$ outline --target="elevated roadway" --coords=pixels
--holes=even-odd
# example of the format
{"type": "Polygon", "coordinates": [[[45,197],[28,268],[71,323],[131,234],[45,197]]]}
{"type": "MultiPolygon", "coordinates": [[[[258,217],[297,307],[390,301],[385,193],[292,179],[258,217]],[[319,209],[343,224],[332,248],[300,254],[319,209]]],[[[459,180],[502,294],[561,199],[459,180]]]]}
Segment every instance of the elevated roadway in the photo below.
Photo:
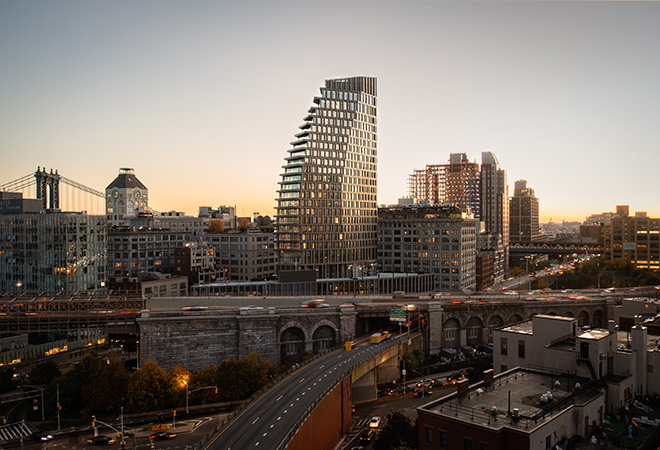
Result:
{"type": "MultiPolygon", "coordinates": [[[[377,344],[370,344],[368,338],[355,342],[352,351],[339,350],[331,352],[311,362],[291,375],[251,404],[228,424],[218,435],[202,448],[210,450],[285,449],[299,428],[323,398],[331,391],[350,378],[353,372],[384,353],[389,353],[401,343],[408,340],[408,336],[399,336],[377,344]]],[[[342,399],[344,406],[341,413],[343,417],[326,420],[347,420],[350,426],[350,396],[342,399]]],[[[338,440],[333,443],[317,443],[315,448],[333,448],[338,440]]]]}

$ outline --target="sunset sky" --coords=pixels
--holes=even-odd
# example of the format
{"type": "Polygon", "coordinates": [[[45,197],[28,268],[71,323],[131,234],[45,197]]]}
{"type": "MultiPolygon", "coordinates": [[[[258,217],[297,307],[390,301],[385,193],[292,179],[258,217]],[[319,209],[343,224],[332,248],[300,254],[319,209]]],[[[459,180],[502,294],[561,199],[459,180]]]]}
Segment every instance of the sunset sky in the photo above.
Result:
{"type": "Polygon", "coordinates": [[[197,216],[198,206],[236,205],[239,215],[274,214],[277,183],[285,157],[312,99],[327,78],[365,75],[378,77],[379,203],[388,204],[407,194],[407,174],[428,164],[446,163],[450,152],[466,152],[470,160],[480,161],[481,151],[493,151],[508,174],[511,195],[515,180],[526,179],[540,199],[541,221],[582,220],[589,214],[614,210],[617,204],[629,204],[631,212],[643,210],[660,217],[660,2],[420,1],[373,0],[227,1],[66,1],[0,0],[0,185],[45,167],[92,188],[103,191],[122,167],[132,167],[149,190],[150,205],[160,211],[178,210],[197,216]]]}

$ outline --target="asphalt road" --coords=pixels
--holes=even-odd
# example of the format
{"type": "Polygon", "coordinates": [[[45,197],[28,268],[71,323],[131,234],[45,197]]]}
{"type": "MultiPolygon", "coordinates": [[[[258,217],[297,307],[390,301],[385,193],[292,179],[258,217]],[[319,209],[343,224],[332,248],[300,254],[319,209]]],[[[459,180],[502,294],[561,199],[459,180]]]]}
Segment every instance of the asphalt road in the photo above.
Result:
{"type": "Polygon", "coordinates": [[[254,403],[240,415],[205,448],[209,450],[233,450],[260,449],[276,450],[319,396],[334,385],[351,371],[354,366],[370,358],[384,347],[391,344],[391,340],[371,345],[367,338],[355,343],[351,351],[337,350],[317,359],[298,370],[254,403]]]}

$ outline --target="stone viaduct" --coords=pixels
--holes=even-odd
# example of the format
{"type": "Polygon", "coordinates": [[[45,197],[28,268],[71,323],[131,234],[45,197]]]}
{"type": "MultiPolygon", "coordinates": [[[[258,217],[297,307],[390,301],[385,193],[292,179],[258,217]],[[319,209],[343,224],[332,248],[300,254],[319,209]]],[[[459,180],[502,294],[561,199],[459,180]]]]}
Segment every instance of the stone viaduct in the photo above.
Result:
{"type": "MultiPolygon", "coordinates": [[[[235,358],[242,359],[254,351],[274,364],[298,362],[307,352],[324,352],[347,340],[389,327],[389,311],[400,306],[396,303],[361,303],[321,308],[279,307],[227,309],[211,309],[195,311],[144,311],[138,321],[140,332],[140,364],[151,359],[167,370],[181,363],[191,370],[198,370],[209,364],[219,365],[224,360],[235,358]]],[[[423,348],[429,354],[435,354],[442,348],[453,348],[466,345],[479,346],[492,341],[492,330],[497,327],[526,320],[535,314],[544,314],[576,317],[580,326],[588,325],[597,328],[607,327],[607,319],[612,317],[611,307],[616,303],[611,299],[570,300],[557,298],[531,301],[518,300],[489,302],[474,300],[448,302],[442,301],[418,302],[410,316],[413,331],[420,330],[420,314],[425,319],[423,348]]]]}

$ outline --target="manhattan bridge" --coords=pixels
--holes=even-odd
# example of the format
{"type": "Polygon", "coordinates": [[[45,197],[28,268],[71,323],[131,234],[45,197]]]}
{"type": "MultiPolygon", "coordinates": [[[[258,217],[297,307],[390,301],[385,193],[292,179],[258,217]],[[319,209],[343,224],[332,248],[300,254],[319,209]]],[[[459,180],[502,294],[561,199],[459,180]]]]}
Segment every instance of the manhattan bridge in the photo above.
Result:
{"type": "Polygon", "coordinates": [[[90,214],[103,215],[105,210],[104,193],[75,181],[58,173],[57,169],[48,171],[44,168],[38,167],[36,172],[25,175],[17,179],[0,185],[0,193],[21,193],[24,199],[38,199],[42,201],[42,209],[47,210],[74,211],[84,211],[90,214]]]}

